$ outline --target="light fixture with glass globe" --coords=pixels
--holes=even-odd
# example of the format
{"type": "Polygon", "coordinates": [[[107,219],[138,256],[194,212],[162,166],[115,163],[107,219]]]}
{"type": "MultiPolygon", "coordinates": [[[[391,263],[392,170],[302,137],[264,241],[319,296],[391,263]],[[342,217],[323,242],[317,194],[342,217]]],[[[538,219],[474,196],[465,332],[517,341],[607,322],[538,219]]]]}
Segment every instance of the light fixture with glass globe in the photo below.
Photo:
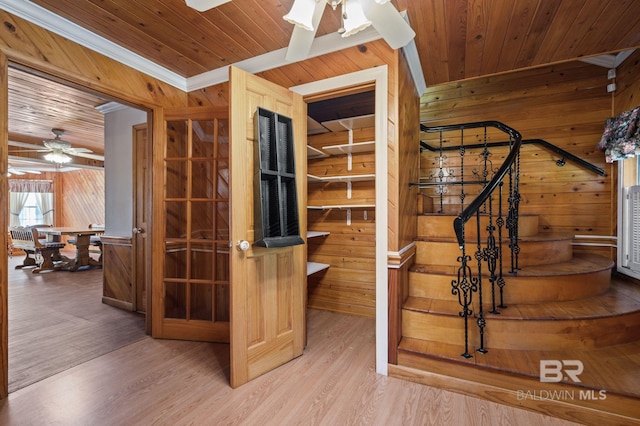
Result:
{"type": "Polygon", "coordinates": [[[49,152],[43,156],[46,160],[57,164],[64,164],[72,161],[72,156],[91,153],[92,151],[86,148],[73,148],[70,143],[61,139],[61,138],[64,133],[64,129],[55,128],[51,130],[55,135],[55,139],[48,139],[43,141],[43,144],[49,152]]]}
{"type": "Polygon", "coordinates": [[[63,164],[71,162],[72,158],[71,157],[60,150],[53,150],[53,151],[44,155],[44,158],[48,161],[53,162],[59,164],[63,164]]]}

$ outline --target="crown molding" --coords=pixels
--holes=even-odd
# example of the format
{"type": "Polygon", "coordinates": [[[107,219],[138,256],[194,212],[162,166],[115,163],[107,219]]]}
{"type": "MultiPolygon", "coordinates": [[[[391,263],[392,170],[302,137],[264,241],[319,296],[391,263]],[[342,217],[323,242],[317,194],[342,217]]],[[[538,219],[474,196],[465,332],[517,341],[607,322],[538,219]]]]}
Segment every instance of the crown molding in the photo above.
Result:
{"type": "Polygon", "coordinates": [[[91,32],[72,22],[41,7],[27,0],[0,0],[0,8],[12,14],[28,21],[77,43],[92,50],[158,79],[179,89],[186,90],[186,79],[179,75],[167,69],[96,34],[91,32]]]}
{"type": "Polygon", "coordinates": [[[112,101],[97,106],[94,108],[98,111],[103,114],[107,114],[113,112],[124,110],[131,107],[127,106],[114,101],[112,101]]]}
{"type": "MultiPolygon", "coordinates": [[[[290,64],[303,61],[307,59],[327,54],[377,40],[381,38],[377,31],[370,27],[352,36],[343,38],[337,33],[332,33],[316,38],[313,43],[308,56],[300,61],[292,61],[290,62],[285,59],[287,48],[283,48],[241,61],[232,65],[250,73],[257,73],[290,64]]],[[[187,91],[192,91],[228,81],[228,70],[229,66],[219,68],[189,78],[187,82],[187,91]]]]}

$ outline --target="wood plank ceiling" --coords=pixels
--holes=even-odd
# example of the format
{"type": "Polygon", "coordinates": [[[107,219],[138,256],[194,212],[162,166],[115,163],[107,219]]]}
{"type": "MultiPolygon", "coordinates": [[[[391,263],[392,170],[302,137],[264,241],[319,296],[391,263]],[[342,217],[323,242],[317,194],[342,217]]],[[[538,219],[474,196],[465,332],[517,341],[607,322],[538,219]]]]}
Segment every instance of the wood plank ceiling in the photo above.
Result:
{"type": "MultiPolygon", "coordinates": [[[[416,43],[427,85],[453,81],[619,51],[640,45],[640,2],[632,0],[392,0],[398,10],[406,10],[410,21],[417,34],[416,43]]],[[[31,0],[36,3],[185,77],[190,77],[287,46],[293,27],[281,18],[291,7],[293,0],[234,0],[202,14],[186,6],[184,0],[134,1],[126,0],[31,0]]],[[[339,12],[326,7],[316,36],[337,31],[340,26],[339,12]]]]}
{"type": "MultiPolygon", "coordinates": [[[[417,34],[415,40],[427,86],[621,51],[640,46],[640,0],[393,0],[397,9],[407,11],[409,20],[417,34]]],[[[184,0],[133,1],[127,0],[31,0],[32,2],[66,18],[184,77],[190,77],[287,46],[293,27],[281,18],[292,6],[294,0],[234,0],[202,14],[186,6],[184,0]]],[[[51,127],[67,129],[64,140],[102,154],[102,130],[95,106],[108,100],[42,80],[16,70],[10,74],[9,113],[10,139],[40,144],[43,138],[51,138],[51,127]]],[[[316,37],[337,31],[340,26],[339,12],[326,7],[316,37]]]]}

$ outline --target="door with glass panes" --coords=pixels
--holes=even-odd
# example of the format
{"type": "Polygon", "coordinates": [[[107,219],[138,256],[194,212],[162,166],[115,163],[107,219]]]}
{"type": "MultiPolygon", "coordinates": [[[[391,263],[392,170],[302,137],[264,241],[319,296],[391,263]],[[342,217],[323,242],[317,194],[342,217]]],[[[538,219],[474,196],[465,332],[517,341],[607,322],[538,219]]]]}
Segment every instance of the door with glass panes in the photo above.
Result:
{"type": "Polygon", "coordinates": [[[228,108],[177,108],[164,110],[164,146],[154,153],[163,157],[154,163],[162,163],[161,171],[154,176],[155,194],[162,188],[162,201],[155,204],[154,225],[161,238],[154,243],[154,259],[159,259],[157,251],[161,251],[162,267],[156,263],[153,271],[154,283],[152,299],[153,307],[152,333],[154,337],[177,339],[225,342],[229,341],[229,136],[228,108]]]}

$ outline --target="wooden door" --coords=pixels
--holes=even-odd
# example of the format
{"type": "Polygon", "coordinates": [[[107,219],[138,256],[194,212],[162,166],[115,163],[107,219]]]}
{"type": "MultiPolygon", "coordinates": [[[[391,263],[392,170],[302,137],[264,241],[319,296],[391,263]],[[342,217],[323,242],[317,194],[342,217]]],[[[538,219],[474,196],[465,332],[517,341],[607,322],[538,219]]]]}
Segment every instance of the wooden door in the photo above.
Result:
{"type": "MultiPolygon", "coordinates": [[[[151,147],[148,141],[148,127],[146,123],[133,126],[133,166],[134,212],[133,223],[134,229],[132,242],[133,262],[132,280],[133,284],[133,306],[135,311],[149,313],[147,299],[147,289],[150,264],[148,254],[150,253],[148,236],[151,199],[151,178],[150,173],[151,147]]],[[[147,315],[147,331],[151,333],[151,315],[147,315]]]]}
{"type": "Polygon", "coordinates": [[[231,239],[233,243],[231,254],[231,386],[236,387],[289,361],[302,354],[305,338],[306,245],[277,248],[265,248],[254,246],[254,194],[253,181],[256,170],[254,163],[254,116],[259,106],[292,119],[294,130],[295,173],[297,182],[297,194],[301,234],[306,241],[306,106],[301,96],[236,68],[230,67],[231,123],[231,194],[232,212],[231,239]],[[249,242],[248,248],[244,251],[240,249],[240,242],[249,242]]]}
{"type": "Polygon", "coordinates": [[[229,342],[229,131],[228,108],[180,108],[157,111],[162,127],[157,128],[163,135],[163,146],[154,151],[154,194],[154,218],[152,316],[152,337],[192,340],[229,342]]]}

